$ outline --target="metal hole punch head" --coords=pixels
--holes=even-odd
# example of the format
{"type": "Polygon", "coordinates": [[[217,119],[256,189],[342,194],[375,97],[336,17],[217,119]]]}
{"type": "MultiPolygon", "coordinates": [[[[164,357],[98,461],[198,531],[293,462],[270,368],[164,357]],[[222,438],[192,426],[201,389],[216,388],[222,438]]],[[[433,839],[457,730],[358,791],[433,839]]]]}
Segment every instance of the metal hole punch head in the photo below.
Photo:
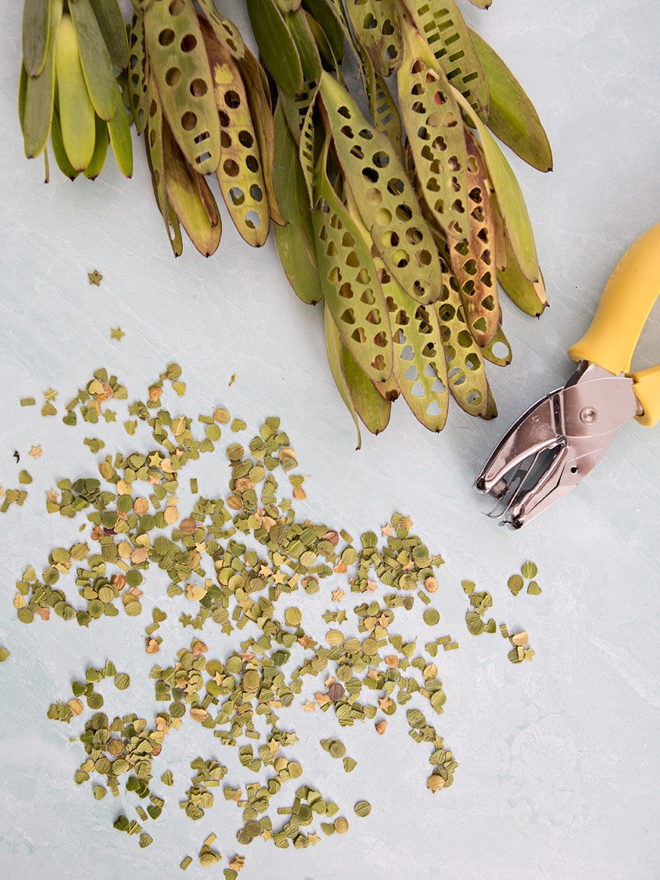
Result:
{"type": "Polygon", "coordinates": [[[609,447],[619,426],[634,418],[648,427],[660,420],[660,366],[630,374],[630,361],[643,326],[660,291],[660,227],[659,223],[636,241],[618,264],[606,286],[591,326],[583,338],[569,349],[569,354],[579,364],[564,387],[551,392],[528,409],[507,432],[493,452],[474,483],[478,491],[490,494],[498,501],[489,515],[516,529],[523,526],[572,490],[598,463],[609,447]]]}

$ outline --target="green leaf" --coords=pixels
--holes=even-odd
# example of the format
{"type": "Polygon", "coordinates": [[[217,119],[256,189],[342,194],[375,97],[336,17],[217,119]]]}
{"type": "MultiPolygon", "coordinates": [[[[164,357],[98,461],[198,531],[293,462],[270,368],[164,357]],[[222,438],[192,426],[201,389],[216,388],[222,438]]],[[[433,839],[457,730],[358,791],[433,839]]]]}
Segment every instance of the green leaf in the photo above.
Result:
{"type": "Polygon", "coordinates": [[[275,159],[273,169],[273,181],[276,195],[286,226],[274,226],[274,235],[282,266],[293,289],[302,301],[311,304],[319,302],[323,297],[314,243],[314,231],[306,185],[298,159],[297,147],[286,122],[281,106],[279,103],[275,115],[275,159]]]}
{"type": "Polygon", "coordinates": [[[464,20],[455,0],[404,0],[407,7],[419,31],[423,34],[436,58],[443,68],[449,82],[460,91],[478,115],[485,120],[488,116],[489,98],[486,78],[469,29],[464,20]]]}
{"type": "Polygon", "coordinates": [[[497,196],[499,206],[506,228],[513,252],[523,273],[530,281],[535,282],[539,277],[538,262],[533,232],[529,216],[520,185],[510,165],[496,141],[460,93],[454,89],[454,95],[473,122],[478,132],[488,169],[490,180],[497,196]]]}
{"type": "Polygon", "coordinates": [[[118,95],[116,112],[108,124],[108,132],[117,164],[121,172],[125,177],[130,178],[133,172],[133,159],[131,133],[128,118],[121,94],[118,95]]]}
{"type": "Polygon", "coordinates": [[[22,24],[22,39],[23,61],[27,72],[30,77],[40,76],[44,68],[49,45],[50,22],[52,13],[51,8],[52,4],[51,0],[24,0],[22,24]]]}
{"type": "Polygon", "coordinates": [[[403,128],[399,110],[382,75],[375,70],[367,54],[363,51],[362,58],[363,77],[366,82],[369,107],[375,128],[387,135],[397,153],[399,159],[403,160],[403,153],[402,138],[403,128]]]}
{"type": "Polygon", "coordinates": [[[419,302],[430,302],[437,299],[441,282],[440,266],[430,231],[420,209],[416,196],[394,147],[386,136],[369,125],[348,92],[328,74],[324,73],[321,80],[320,92],[327,121],[344,176],[356,200],[363,220],[390,273],[396,278],[407,293],[419,302]]]}
{"type": "Polygon", "coordinates": [[[304,80],[307,84],[318,83],[322,70],[320,55],[314,37],[307,21],[306,15],[301,8],[296,11],[284,14],[284,20],[296,45],[302,68],[304,80]]]}
{"type": "Polygon", "coordinates": [[[507,295],[517,307],[527,314],[533,317],[539,317],[548,305],[542,276],[539,269],[539,280],[533,283],[527,279],[520,269],[507,239],[507,264],[506,269],[497,272],[498,281],[507,295]]]}
{"type": "Polygon", "coordinates": [[[553,163],[551,147],[535,108],[515,77],[494,50],[475,32],[471,31],[473,41],[480,58],[488,84],[490,96],[488,126],[495,135],[521,158],[532,166],[543,172],[552,170],[553,163]]]}
{"type": "Polygon", "coordinates": [[[31,77],[24,66],[25,75],[21,73],[21,82],[19,92],[19,114],[24,140],[24,147],[27,158],[33,158],[41,154],[47,142],[52,122],[55,92],[55,67],[57,35],[62,15],[62,0],[52,0],[50,15],[50,33],[46,60],[40,75],[31,77]]]}
{"type": "Polygon", "coordinates": [[[221,152],[219,119],[215,101],[213,82],[200,25],[191,0],[182,0],[183,6],[179,3],[153,2],[144,12],[145,39],[151,75],[156,82],[164,114],[185,158],[195,171],[201,174],[213,173],[219,165],[221,152]],[[173,16],[169,9],[173,9],[178,13],[173,16]]]}
{"type": "Polygon", "coordinates": [[[94,153],[90,162],[84,172],[85,176],[89,179],[96,179],[103,169],[106,159],[109,142],[108,123],[96,116],[95,119],[95,144],[94,153]]]}
{"type": "Polygon", "coordinates": [[[389,422],[391,407],[391,402],[384,399],[374,386],[373,382],[368,378],[358,365],[347,348],[342,344],[342,368],[354,407],[361,420],[371,433],[378,434],[385,430],[389,422]]]}
{"type": "Polygon", "coordinates": [[[165,188],[165,173],[163,151],[163,126],[164,122],[161,103],[155,83],[151,80],[148,85],[147,105],[154,111],[148,115],[145,143],[152,179],[152,183],[157,204],[164,221],[169,241],[175,256],[179,256],[182,252],[183,247],[179,221],[169,201],[165,188]]]}
{"type": "Polygon", "coordinates": [[[344,56],[344,32],[342,27],[332,6],[325,0],[303,0],[303,6],[314,18],[319,24],[325,33],[332,50],[334,56],[340,64],[344,56]]]}
{"type": "Polygon", "coordinates": [[[78,171],[82,171],[89,163],[94,152],[95,136],[94,108],[91,102],[80,60],[76,35],[70,15],[63,13],[56,42],[55,63],[57,82],[59,117],[62,140],[71,165],[78,171]]]}
{"type": "Polygon", "coordinates": [[[59,116],[59,112],[56,107],[53,113],[51,131],[51,140],[54,156],[57,164],[63,174],[73,181],[80,174],[71,164],[67,155],[62,138],[59,116]]]}
{"type": "Polygon", "coordinates": [[[117,0],[91,0],[92,7],[108,50],[113,66],[120,72],[128,67],[128,44],[125,24],[117,0]]]}
{"type": "Polygon", "coordinates": [[[498,325],[497,331],[491,342],[486,346],[481,349],[484,358],[495,365],[503,367],[508,366],[512,360],[512,349],[501,325],[498,325]]]}
{"type": "Polygon", "coordinates": [[[343,372],[342,363],[342,341],[326,303],[324,305],[324,318],[326,349],[331,372],[337,388],[354,421],[357,433],[357,450],[361,449],[361,434],[357,416],[348,385],[343,372]]]}
{"type": "Polygon", "coordinates": [[[252,29],[265,65],[279,86],[290,95],[295,96],[303,88],[303,72],[301,62],[296,45],[280,11],[272,0],[247,0],[247,7],[252,29]]]}
{"type": "Polygon", "coordinates": [[[187,162],[165,119],[163,125],[163,151],[165,186],[169,202],[195,246],[202,255],[209,256],[217,250],[221,235],[221,223],[216,203],[204,177],[193,170],[187,162]]]}
{"type": "Polygon", "coordinates": [[[69,4],[70,11],[76,34],[81,64],[90,98],[97,115],[107,122],[113,118],[117,104],[117,90],[113,68],[109,53],[96,17],[92,9],[90,0],[77,0],[69,4]]]}

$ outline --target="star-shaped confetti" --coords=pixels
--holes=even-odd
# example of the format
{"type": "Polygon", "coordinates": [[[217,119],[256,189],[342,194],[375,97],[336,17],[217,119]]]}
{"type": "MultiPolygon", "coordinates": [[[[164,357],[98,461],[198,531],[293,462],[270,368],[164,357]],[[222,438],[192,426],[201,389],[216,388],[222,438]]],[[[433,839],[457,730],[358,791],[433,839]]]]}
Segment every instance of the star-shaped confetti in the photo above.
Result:
{"type": "Polygon", "coordinates": [[[378,699],[379,706],[383,711],[387,711],[392,704],[392,700],[387,695],[378,699]]]}
{"type": "Polygon", "coordinates": [[[30,451],[29,456],[34,458],[35,460],[39,458],[43,453],[41,445],[36,446],[32,446],[30,451]]]}
{"type": "Polygon", "coordinates": [[[97,270],[95,270],[89,274],[88,272],[89,284],[92,285],[100,286],[100,283],[103,277],[97,270]]]}
{"type": "Polygon", "coordinates": [[[345,611],[341,610],[337,612],[336,622],[340,625],[347,621],[347,615],[345,611]]]}
{"type": "Polygon", "coordinates": [[[47,498],[54,503],[58,503],[59,499],[59,496],[56,490],[51,490],[47,492],[46,491],[47,498]]]}
{"type": "Polygon", "coordinates": [[[112,339],[119,341],[126,335],[124,331],[123,332],[119,326],[118,327],[110,329],[110,335],[112,339]]]}
{"type": "Polygon", "coordinates": [[[263,564],[262,563],[259,574],[263,576],[266,577],[272,576],[274,574],[269,565],[263,564]]]}
{"type": "Polygon", "coordinates": [[[116,411],[106,410],[103,413],[106,422],[115,422],[116,420],[116,411]]]}
{"type": "Polygon", "coordinates": [[[313,643],[312,639],[307,635],[305,635],[298,639],[299,644],[305,649],[307,649],[311,647],[313,643]]]}
{"type": "Polygon", "coordinates": [[[281,585],[286,581],[287,577],[282,571],[278,570],[273,576],[273,578],[276,584],[281,585]]]}
{"type": "Polygon", "coordinates": [[[410,516],[407,516],[403,524],[405,528],[409,530],[414,526],[414,522],[412,520],[410,516]]]}
{"type": "Polygon", "coordinates": [[[339,587],[336,591],[332,592],[331,597],[332,597],[332,601],[337,602],[341,602],[345,595],[344,591],[339,587]]]}
{"type": "Polygon", "coordinates": [[[230,868],[236,871],[240,871],[244,867],[245,861],[245,857],[236,855],[233,860],[229,864],[230,868]]]}
{"type": "Polygon", "coordinates": [[[316,833],[317,832],[312,832],[312,833],[308,835],[308,840],[314,847],[320,840],[320,839],[316,833]]]}
{"type": "Polygon", "coordinates": [[[303,709],[308,713],[315,712],[316,706],[317,705],[308,700],[306,703],[302,704],[303,705],[303,709]]]}
{"type": "Polygon", "coordinates": [[[377,582],[373,581],[367,581],[367,590],[373,592],[377,590],[378,586],[377,582]]]}
{"type": "Polygon", "coordinates": [[[46,402],[52,402],[58,396],[58,392],[51,388],[46,392],[43,395],[46,402]]]}
{"type": "Polygon", "coordinates": [[[383,527],[381,529],[381,535],[384,537],[388,537],[394,535],[394,530],[390,523],[388,523],[383,527]]]}
{"type": "Polygon", "coordinates": [[[530,648],[528,648],[523,651],[524,656],[524,660],[527,660],[532,661],[533,657],[536,653],[530,648]]]}

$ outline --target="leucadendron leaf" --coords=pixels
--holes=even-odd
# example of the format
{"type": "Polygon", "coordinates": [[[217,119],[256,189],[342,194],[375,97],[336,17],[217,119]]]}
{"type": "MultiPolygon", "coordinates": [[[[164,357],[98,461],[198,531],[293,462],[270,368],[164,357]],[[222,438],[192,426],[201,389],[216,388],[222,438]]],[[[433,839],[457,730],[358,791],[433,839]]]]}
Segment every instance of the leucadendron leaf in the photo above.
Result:
{"type": "Polygon", "coordinates": [[[363,76],[366,83],[369,108],[375,128],[388,136],[400,160],[403,158],[403,150],[402,141],[403,127],[398,107],[390,92],[386,82],[382,75],[375,70],[364,49],[361,53],[363,76]]]}
{"type": "Polygon", "coordinates": [[[512,360],[512,350],[509,342],[500,324],[497,329],[495,335],[489,344],[481,349],[483,355],[485,359],[494,365],[504,367],[509,365],[512,360]]]}
{"type": "Polygon", "coordinates": [[[128,49],[126,27],[117,0],[91,0],[91,4],[109,53],[113,66],[120,71],[125,70],[128,64],[128,49]]]}
{"type": "Polygon", "coordinates": [[[507,251],[507,264],[505,269],[497,271],[497,279],[507,295],[517,307],[530,316],[539,317],[548,305],[542,275],[539,270],[539,280],[533,283],[527,279],[520,269],[511,248],[508,239],[506,243],[507,251]]]}
{"type": "Polygon", "coordinates": [[[303,8],[307,10],[314,18],[322,28],[331,47],[334,56],[338,63],[342,62],[344,55],[344,32],[335,12],[332,6],[325,0],[303,0],[303,8]]]}
{"type": "Polygon", "coordinates": [[[363,220],[389,271],[415,300],[426,303],[435,301],[439,295],[441,280],[440,266],[430,231],[422,214],[416,196],[394,147],[385,134],[376,130],[368,123],[347,91],[328,74],[324,73],[321,78],[320,93],[328,128],[331,132],[338,159],[345,178],[356,200],[363,220]]]}
{"type": "Polygon", "coordinates": [[[481,119],[486,120],[488,116],[489,99],[487,83],[479,57],[472,41],[470,31],[464,20],[455,0],[403,0],[412,17],[415,24],[427,41],[435,57],[442,67],[450,83],[461,92],[481,119]]]}
{"type": "Polygon", "coordinates": [[[401,62],[402,40],[398,26],[394,0],[364,0],[360,2],[349,0],[346,5],[356,38],[365,49],[375,69],[383,76],[388,76],[398,69],[401,62]]]}
{"type": "Polygon", "coordinates": [[[342,366],[347,385],[356,411],[365,426],[372,434],[377,434],[385,430],[389,422],[391,407],[391,402],[383,398],[374,385],[357,364],[346,346],[342,344],[342,366]]]}
{"type": "Polygon", "coordinates": [[[373,382],[386,381],[392,372],[392,344],[387,309],[369,247],[356,224],[330,184],[326,170],[330,139],[329,135],[317,166],[315,179],[313,220],[317,258],[326,302],[345,345],[360,368],[373,382]]]}
{"type": "Polygon", "coordinates": [[[145,45],[143,12],[136,10],[133,15],[130,27],[130,36],[129,69],[127,77],[131,108],[137,133],[141,134],[146,127],[148,110],[147,97],[148,86],[147,79],[147,69],[148,65],[145,45]]]}
{"type": "Polygon", "coordinates": [[[331,314],[326,304],[324,304],[324,318],[326,349],[330,369],[337,388],[354,421],[357,433],[357,450],[361,449],[361,436],[359,422],[348,385],[342,368],[342,341],[331,314]]]}
{"type": "Polygon", "coordinates": [[[214,173],[220,161],[220,129],[211,73],[198,18],[191,0],[179,0],[173,5],[161,1],[150,4],[144,11],[145,40],[150,67],[150,75],[156,82],[164,114],[185,157],[194,170],[201,174],[214,173]],[[178,14],[172,15],[171,9],[178,14]]]}
{"type": "Polygon", "coordinates": [[[399,101],[417,174],[425,200],[437,222],[446,233],[459,240],[467,239],[469,232],[467,209],[466,172],[467,160],[463,126],[460,110],[444,73],[425,40],[404,12],[400,17],[404,38],[404,54],[398,77],[399,101]]]}
{"type": "Polygon", "coordinates": [[[148,84],[147,105],[150,109],[147,120],[146,136],[145,140],[148,160],[152,178],[152,183],[157,204],[164,221],[171,247],[175,256],[179,256],[182,252],[183,246],[179,221],[169,201],[165,187],[165,171],[163,149],[163,128],[164,122],[162,108],[159,95],[154,81],[150,80],[148,84]]]}
{"type": "Polygon", "coordinates": [[[24,139],[24,150],[27,158],[34,158],[41,154],[46,146],[52,122],[55,93],[55,45],[63,8],[62,0],[52,0],[50,16],[50,35],[46,60],[40,74],[36,76],[30,76],[23,65],[19,95],[19,116],[24,139]]]}
{"type": "Polygon", "coordinates": [[[469,227],[469,234],[466,241],[457,241],[452,236],[447,237],[452,268],[459,285],[466,317],[473,336],[481,347],[489,344],[497,331],[499,316],[499,308],[495,262],[495,238],[494,215],[487,173],[479,147],[469,131],[465,130],[465,140],[467,152],[467,211],[469,227]]]}
{"type": "Polygon", "coordinates": [[[81,64],[90,98],[94,107],[96,114],[107,122],[113,117],[117,106],[117,90],[112,62],[104,38],[89,0],[77,0],[69,5],[71,16],[76,33],[81,64]]]}
{"type": "Polygon", "coordinates": [[[543,172],[552,170],[553,162],[551,148],[545,131],[532,103],[513,74],[493,49],[476,32],[471,31],[472,40],[480,58],[488,84],[490,100],[487,124],[493,133],[527,163],[543,172]]]}
{"type": "Polygon", "coordinates": [[[290,95],[295,96],[301,90],[303,83],[303,72],[301,62],[295,42],[274,0],[247,0],[247,7],[252,29],[260,51],[263,62],[279,86],[290,95]]]}
{"type": "Polygon", "coordinates": [[[497,196],[500,210],[505,223],[508,236],[514,254],[523,273],[530,281],[535,282],[539,277],[539,271],[537,255],[533,232],[529,216],[520,185],[509,163],[492,135],[460,93],[454,89],[454,95],[472,121],[479,135],[488,170],[489,177],[497,196]]]}
{"type": "Polygon", "coordinates": [[[302,301],[311,304],[321,301],[323,296],[314,243],[314,232],[308,195],[305,181],[298,159],[298,149],[284,117],[282,107],[278,104],[275,115],[275,157],[273,169],[274,188],[282,215],[288,225],[273,227],[276,244],[282,266],[293,289],[302,301]]]}
{"type": "Polygon", "coordinates": [[[221,15],[217,10],[213,0],[197,0],[202,10],[213,30],[216,37],[230,54],[237,60],[242,60],[246,49],[239,30],[229,19],[221,15]]]}
{"type": "Polygon", "coordinates": [[[49,37],[52,0],[25,0],[23,8],[22,29],[22,38],[23,60],[27,74],[32,77],[40,76],[44,68],[49,44],[49,37]]]}

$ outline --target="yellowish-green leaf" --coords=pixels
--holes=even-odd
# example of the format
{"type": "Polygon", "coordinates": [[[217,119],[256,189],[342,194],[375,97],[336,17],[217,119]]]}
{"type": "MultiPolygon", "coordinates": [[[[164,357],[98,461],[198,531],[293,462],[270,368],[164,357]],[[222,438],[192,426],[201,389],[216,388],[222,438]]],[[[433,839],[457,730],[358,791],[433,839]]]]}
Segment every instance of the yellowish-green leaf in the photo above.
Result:
{"type": "Polygon", "coordinates": [[[509,241],[507,239],[507,264],[506,269],[497,273],[498,281],[507,295],[517,307],[530,316],[539,317],[548,305],[542,274],[539,269],[539,280],[533,283],[527,279],[520,269],[511,248],[509,241]]]}
{"type": "Polygon", "coordinates": [[[36,77],[41,74],[45,66],[49,43],[52,0],[24,0],[22,24],[22,39],[23,61],[26,71],[30,77],[36,77]]]}
{"type": "Polygon", "coordinates": [[[303,86],[303,72],[301,62],[296,45],[280,11],[273,0],[247,0],[247,8],[254,35],[258,45],[263,62],[272,76],[281,88],[291,96],[296,96],[303,86]]]}
{"type": "Polygon", "coordinates": [[[331,372],[337,388],[354,421],[357,433],[357,449],[361,449],[361,437],[359,423],[348,385],[344,376],[342,364],[342,341],[331,314],[326,304],[324,304],[324,318],[326,349],[331,372]]]}
{"type": "Polygon", "coordinates": [[[512,360],[512,350],[509,342],[503,330],[501,325],[498,325],[497,331],[491,342],[486,346],[482,347],[482,353],[485,359],[495,365],[504,367],[509,365],[512,360]]]}
{"type": "Polygon", "coordinates": [[[109,144],[108,123],[96,116],[95,122],[96,134],[94,153],[90,162],[84,172],[85,176],[89,179],[95,179],[101,172],[104,166],[107,154],[109,144]]]}
{"type": "Polygon", "coordinates": [[[57,34],[62,15],[62,0],[51,0],[50,20],[50,32],[46,59],[39,76],[29,76],[26,68],[22,66],[19,106],[19,116],[24,139],[25,154],[29,158],[33,158],[41,154],[47,142],[52,122],[55,93],[55,66],[57,34]]]}
{"type": "Polygon", "coordinates": [[[54,107],[51,129],[51,142],[55,159],[58,166],[63,174],[73,181],[80,174],[71,164],[67,155],[62,138],[59,114],[58,109],[54,107]]]}
{"type": "Polygon", "coordinates": [[[219,13],[215,6],[214,0],[197,0],[202,10],[213,30],[216,37],[230,54],[237,60],[243,59],[246,48],[239,30],[237,26],[229,19],[219,13]]]}
{"type": "Polygon", "coordinates": [[[374,386],[373,382],[363,372],[353,358],[349,350],[342,344],[342,366],[347,385],[356,411],[365,426],[373,434],[381,433],[388,426],[391,408],[391,402],[384,399],[374,386]]]}
{"type": "Polygon", "coordinates": [[[169,202],[165,187],[165,173],[163,151],[163,113],[157,89],[152,78],[148,85],[147,105],[152,109],[147,118],[146,141],[147,155],[152,177],[152,183],[157,204],[163,218],[170,243],[175,256],[179,256],[182,252],[183,244],[178,218],[169,202]]]}
{"type": "Polygon", "coordinates": [[[401,61],[402,43],[400,31],[398,27],[394,0],[348,0],[346,7],[358,42],[365,48],[375,69],[383,76],[388,76],[399,68],[401,61]]]}
{"type": "Polygon", "coordinates": [[[487,124],[493,133],[527,163],[543,172],[552,170],[553,162],[551,148],[545,131],[532,103],[513,74],[493,49],[475,32],[471,31],[472,38],[482,64],[488,84],[490,100],[487,124]]]}
{"type": "Polygon", "coordinates": [[[80,59],[76,34],[70,15],[63,13],[56,41],[55,64],[57,83],[60,129],[64,146],[69,160],[74,169],[81,171],[85,169],[91,160],[94,151],[95,137],[95,123],[94,108],[90,99],[80,59]]]}
{"type": "MultiPolygon", "coordinates": [[[[117,107],[114,115],[107,126],[110,139],[117,164],[124,177],[131,178],[133,171],[133,159],[130,127],[123,100],[120,93],[118,93],[117,107]]],[[[118,86],[114,86],[118,90],[118,86]]]]}
{"type": "Polygon", "coordinates": [[[141,134],[146,127],[148,110],[147,101],[147,62],[144,31],[144,19],[142,10],[136,10],[132,17],[129,38],[130,45],[129,58],[129,68],[127,78],[132,112],[137,133],[141,134]]]}
{"type": "Polygon", "coordinates": [[[89,95],[97,115],[107,122],[113,118],[117,104],[117,90],[112,62],[104,38],[89,0],[75,0],[69,7],[76,34],[79,50],[80,59],[89,95]]]}
{"type": "Polygon", "coordinates": [[[399,110],[382,75],[375,70],[366,52],[362,50],[361,55],[364,79],[367,85],[367,95],[369,103],[369,107],[375,128],[388,136],[400,160],[403,158],[402,136],[403,128],[399,110]]]}

